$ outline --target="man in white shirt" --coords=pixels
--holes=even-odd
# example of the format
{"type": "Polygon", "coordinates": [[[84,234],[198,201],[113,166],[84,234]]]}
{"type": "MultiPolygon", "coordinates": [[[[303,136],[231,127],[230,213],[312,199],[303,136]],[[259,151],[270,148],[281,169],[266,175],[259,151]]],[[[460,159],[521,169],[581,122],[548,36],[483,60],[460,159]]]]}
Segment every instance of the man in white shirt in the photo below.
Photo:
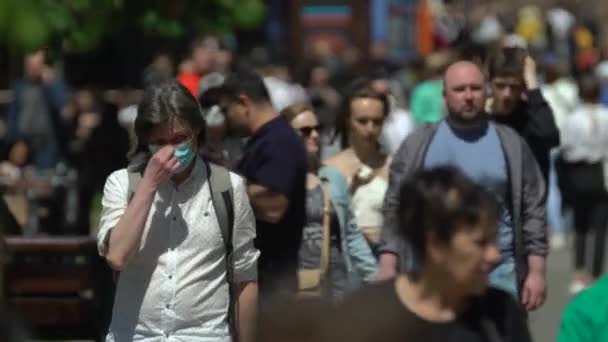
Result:
{"type": "Polygon", "coordinates": [[[253,340],[257,308],[257,260],[260,254],[253,245],[255,234],[255,221],[243,180],[235,174],[229,173],[232,196],[233,221],[231,245],[233,258],[228,258],[219,216],[210,192],[209,165],[194,154],[204,132],[204,122],[198,103],[188,90],[175,81],[171,80],[147,90],[139,107],[134,127],[136,140],[129,168],[118,170],[108,177],[104,191],[98,241],[99,251],[114,270],[120,271],[110,327],[106,341],[159,341],[232,341],[247,342],[253,340]],[[134,174],[140,174],[140,179],[134,189],[131,182],[134,174]],[[233,312],[230,306],[234,301],[236,306],[233,312]],[[234,319],[228,318],[234,311],[234,319]],[[234,261],[229,266],[227,260],[234,261]]]}

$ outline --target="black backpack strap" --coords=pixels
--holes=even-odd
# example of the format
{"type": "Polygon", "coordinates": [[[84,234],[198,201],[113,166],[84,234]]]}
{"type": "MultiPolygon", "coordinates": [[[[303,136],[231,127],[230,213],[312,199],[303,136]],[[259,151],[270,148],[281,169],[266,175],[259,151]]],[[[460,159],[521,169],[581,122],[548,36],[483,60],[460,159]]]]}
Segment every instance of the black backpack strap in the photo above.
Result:
{"type": "Polygon", "coordinates": [[[230,175],[228,170],[215,164],[208,163],[208,178],[211,197],[216,214],[220,227],[222,236],[227,252],[232,250],[232,239],[234,220],[234,212],[232,196],[232,188],[230,180],[230,175]]]}
{"type": "Polygon", "coordinates": [[[231,184],[229,171],[225,168],[211,163],[207,163],[208,180],[211,197],[216,214],[225,248],[226,256],[226,275],[229,288],[229,301],[228,322],[233,341],[238,342],[238,338],[236,322],[236,286],[234,282],[233,240],[234,220],[234,209],[232,188],[231,184]]]}

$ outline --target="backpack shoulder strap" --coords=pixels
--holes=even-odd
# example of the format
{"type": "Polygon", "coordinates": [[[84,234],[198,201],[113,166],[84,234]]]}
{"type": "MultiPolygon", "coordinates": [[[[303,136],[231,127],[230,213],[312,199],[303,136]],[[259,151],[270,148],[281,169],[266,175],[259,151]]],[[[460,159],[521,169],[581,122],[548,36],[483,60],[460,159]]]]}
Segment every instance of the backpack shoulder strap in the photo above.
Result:
{"type": "Polygon", "coordinates": [[[213,204],[220,227],[223,241],[226,248],[227,254],[231,254],[232,248],[232,235],[234,223],[234,214],[233,197],[229,171],[225,168],[208,162],[208,178],[211,196],[213,204]]]}
{"type": "Polygon", "coordinates": [[[226,274],[229,290],[228,326],[234,342],[238,342],[236,307],[236,287],[234,283],[233,241],[234,219],[234,214],[233,195],[229,171],[225,168],[211,163],[207,163],[208,181],[212,202],[215,210],[225,248],[226,268],[226,274]]]}

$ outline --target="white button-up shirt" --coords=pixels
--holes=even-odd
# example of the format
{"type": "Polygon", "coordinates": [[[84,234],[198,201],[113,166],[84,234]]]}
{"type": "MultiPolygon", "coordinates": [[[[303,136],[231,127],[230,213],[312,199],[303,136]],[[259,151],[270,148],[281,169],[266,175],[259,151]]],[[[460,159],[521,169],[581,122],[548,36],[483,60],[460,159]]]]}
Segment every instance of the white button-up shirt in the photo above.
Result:
{"type": "Polygon", "coordinates": [[[561,144],[564,154],[565,161],[573,162],[587,162],[592,163],[608,161],[608,108],[600,105],[582,105],[572,114],[566,119],[561,131],[561,144]]]}
{"type": "MultiPolygon", "coordinates": [[[[227,321],[229,298],[226,271],[225,248],[210,195],[205,164],[201,159],[197,159],[191,176],[177,187],[170,181],[161,186],[156,194],[147,219],[139,250],[121,273],[118,280],[111,324],[107,340],[119,342],[134,341],[156,342],[165,341],[231,341],[227,321]]],[[[247,195],[243,179],[231,172],[230,177],[233,189],[235,226],[233,235],[234,257],[234,283],[256,281],[259,252],[253,245],[255,234],[255,220],[247,195]]],[[[128,204],[128,174],[126,168],[113,173],[108,177],[104,190],[98,242],[99,254],[105,255],[108,235],[125,211],[128,204]]]]}

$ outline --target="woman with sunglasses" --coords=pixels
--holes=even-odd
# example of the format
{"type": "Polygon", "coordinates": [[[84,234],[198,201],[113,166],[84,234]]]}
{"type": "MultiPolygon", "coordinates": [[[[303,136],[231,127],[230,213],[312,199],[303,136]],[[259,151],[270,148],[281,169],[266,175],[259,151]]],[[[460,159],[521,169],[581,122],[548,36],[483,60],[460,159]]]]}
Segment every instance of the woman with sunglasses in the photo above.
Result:
{"type": "Polygon", "coordinates": [[[336,131],[336,138],[340,139],[343,151],[335,156],[325,161],[325,165],[334,167],[340,171],[348,181],[352,199],[352,203],[358,226],[372,247],[376,246],[380,238],[380,229],[382,225],[382,210],[385,192],[388,187],[388,167],[390,163],[390,159],[380,145],[379,140],[385,120],[389,112],[389,103],[386,96],[374,90],[370,82],[366,80],[358,80],[353,83],[347,93],[340,109],[336,131]]]}
{"type": "Polygon", "coordinates": [[[330,214],[329,235],[329,259],[327,276],[321,292],[322,298],[332,301],[340,300],[346,291],[359,287],[364,282],[372,282],[376,274],[377,264],[371,250],[356,225],[351,206],[350,196],[346,180],[337,169],[328,167],[320,168],[320,127],[318,119],[310,107],[299,104],[294,104],[284,109],[281,114],[286,118],[302,138],[308,157],[306,220],[300,252],[300,269],[318,269],[321,262],[321,252],[324,236],[323,218],[326,211],[330,214]],[[324,193],[328,193],[329,201],[325,202],[324,193]],[[329,203],[329,208],[324,208],[324,203],[329,203]]]}

